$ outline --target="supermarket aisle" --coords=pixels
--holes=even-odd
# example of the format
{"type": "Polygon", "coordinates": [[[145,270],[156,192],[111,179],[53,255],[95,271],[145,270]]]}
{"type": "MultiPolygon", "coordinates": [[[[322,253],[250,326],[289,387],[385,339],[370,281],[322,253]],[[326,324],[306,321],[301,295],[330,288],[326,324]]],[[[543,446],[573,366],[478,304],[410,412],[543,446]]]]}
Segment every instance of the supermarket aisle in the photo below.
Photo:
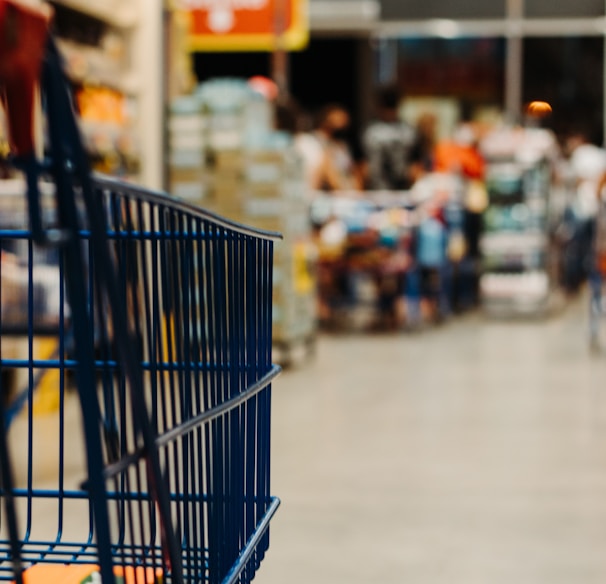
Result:
{"type": "Polygon", "coordinates": [[[273,524],[272,547],[258,579],[259,584],[413,583],[418,584],[597,584],[606,580],[606,354],[590,356],[586,347],[584,304],[577,303],[553,320],[535,323],[486,322],[479,315],[461,319],[444,327],[413,336],[323,337],[316,361],[310,366],[287,374],[275,385],[273,491],[282,497],[283,505],[273,524]]]}

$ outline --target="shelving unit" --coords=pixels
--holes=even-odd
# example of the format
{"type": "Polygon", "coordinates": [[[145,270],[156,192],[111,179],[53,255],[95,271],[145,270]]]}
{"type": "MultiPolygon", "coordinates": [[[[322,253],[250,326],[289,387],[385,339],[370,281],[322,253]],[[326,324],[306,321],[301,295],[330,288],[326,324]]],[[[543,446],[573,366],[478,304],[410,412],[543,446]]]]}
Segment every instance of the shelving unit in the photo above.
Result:
{"type": "Polygon", "coordinates": [[[279,232],[284,236],[274,249],[273,310],[273,326],[274,358],[284,366],[296,361],[299,354],[307,354],[313,350],[316,334],[315,275],[315,258],[309,222],[309,209],[302,162],[295,150],[291,136],[273,129],[273,107],[269,101],[251,89],[243,79],[217,79],[201,84],[192,95],[179,97],[172,100],[168,127],[170,193],[235,221],[262,229],[279,232]]]}
{"type": "MultiPolygon", "coordinates": [[[[90,151],[101,144],[107,157],[115,156],[117,148],[124,148],[135,159],[127,170],[118,167],[116,174],[152,189],[161,189],[163,185],[163,106],[164,100],[163,77],[163,0],[50,0],[55,9],[54,32],[65,61],[67,74],[73,84],[75,95],[84,89],[100,91],[106,100],[120,101],[123,109],[114,119],[106,112],[95,119],[85,115],[81,117],[81,129],[90,151]],[[124,132],[126,123],[129,132],[124,132]]],[[[5,335],[2,350],[2,358],[28,354],[27,337],[19,328],[18,320],[24,312],[23,303],[28,297],[22,288],[21,249],[4,249],[15,257],[18,263],[12,266],[9,258],[2,271],[4,293],[1,309],[15,320],[15,325],[5,335]]],[[[3,178],[0,182],[0,216],[4,227],[24,226],[28,223],[23,177],[4,166],[0,170],[3,178]]],[[[41,270],[35,285],[35,296],[44,317],[42,330],[36,332],[36,347],[40,346],[38,336],[54,324],[53,302],[58,289],[52,275],[53,262],[49,260],[48,274],[41,270]]],[[[0,124],[0,146],[6,146],[5,124],[0,124]]],[[[49,195],[55,189],[52,185],[42,184],[42,195],[49,195]]],[[[20,386],[22,381],[17,376],[10,384],[20,386]]],[[[79,106],[81,115],[84,111],[81,93],[79,106]]],[[[9,321],[7,314],[3,320],[5,329],[9,321]]],[[[51,215],[53,207],[51,203],[46,209],[51,215]]],[[[35,247],[35,253],[45,252],[35,247]]],[[[113,169],[100,167],[106,171],[113,169]]]]}
{"type": "Polygon", "coordinates": [[[163,147],[162,139],[163,95],[163,4],[161,0],[50,0],[55,9],[55,31],[60,49],[65,58],[67,73],[74,85],[75,96],[81,112],[81,128],[96,169],[121,176],[150,188],[162,188],[162,169],[163,147]]]}
{"type": "Polygon", "coordinates": [[[489,313],[503,315],[526,314],[543,314],[548,308],[552,287],[549,266],[548,210],[549,206],[550,182],[549,164],[543,157],[532,162],[515,160],[492,162],[488,167],[487,182],[490,204],[485,214],[485,231],[481,243],[483,258],[483,273],[480,283],[483,308],[489,313]]]}

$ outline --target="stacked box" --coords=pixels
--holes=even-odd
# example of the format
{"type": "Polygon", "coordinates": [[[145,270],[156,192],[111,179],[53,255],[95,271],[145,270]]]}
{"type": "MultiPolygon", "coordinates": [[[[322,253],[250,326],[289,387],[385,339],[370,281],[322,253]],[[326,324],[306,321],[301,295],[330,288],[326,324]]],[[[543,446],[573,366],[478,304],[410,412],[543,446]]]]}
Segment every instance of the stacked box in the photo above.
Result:
{"type": "Polygon", "coordinates": [[[274,297],[273,330],[274,340],[277,344],[288,345],[311,337],[315,334],[316,311],[315,256],[310,236],[309,215],[302,165],[291,144],[282,137],[276,135],[276,141],[271,147],[250,149],[247,156],[246,173],[246,188],[244,216],[247,223],[262,229],[281,232],[283,240],[275,244],[274,263],[274,297]]]}
{"type": "MultiPolygon", "coordinates": [[[[273,327],[274,339],[277,344],[288,345],[309,339],[315,332],[316,313],[315,256],[310,234],[309,213],[302,162],[296,153],[290,136],[273,130],[270,105],[241,83],[233,80],[223,80],[202,84],[194,97],[204,121],[200,126],[203,131],[200,144],[190,137],[189,146],[201,146],[199,174],[179,175],[189,179],[191,185],[197,180],[203,185],[204,195],[200,202],[202,206],[222,216],[242,224],[282,234],[283,240],[276,242],[274,250],[274,267],[275,273],[273,327]]],[[[183,145],[186,139],[182,137],[178,144],[183,145]]]]}
{"type": "Polygon", "coordinates": [[[316,313],[315,258],[310,236],[309,215],[302,166],[291,144],[280,135],[275,143],[264,147],[246,148],[242,157],[234,151],[223,153],[213,164],[213,179],[216,186],[213,190],[211,209],[232,220],[264,230],[282,233],[283,239],[274,246],[274,285],[273,334],[275,343],[289,346],[294,343],[310,338],[315,333],[316,313]]]}
{"type": "Polygon", "coordinates": [[[247,86],[241,82],[227,79],[208,82],[200,86],[198,94],[207,122],[207,151],[206,155],[207,165],[207,178],[209,186],[209,199],[207,206],[224,217],[233,218],[239,215],[243,202],[245,147],[245,131],[247,86]]]}
{"type": "Polygon", "coordinates": [[[308,339],[315,334],[316,312],[315,254],[310,240],[300,239],[276,243],[276,253],[274,265],[274,289],[273,334],[275,343],[289,345],[299,340],[308,339]]]}
{"type": "Polygon", "coordinates": [[[175,196],[196,204],[203,205],[208,193],[208,186],[205,180],[205,158],[206,154],[205,125],[206,121],[199,101],[192,97],[176,99],[171,106],[168,133],[170,155],[169,160],[169,191],[175,196]]]}
{"type": "Polygon", "coordinates": [[[244,151],[240,149],[231,149],[221,150],[211,149],[208,156],[209,164],[208,170],[209,190],[210,199],[209,203],[212,209],[221,215],[230,218],[239,217],[244,201],[244,189],[245,185],[244,174],[244,151]]]}

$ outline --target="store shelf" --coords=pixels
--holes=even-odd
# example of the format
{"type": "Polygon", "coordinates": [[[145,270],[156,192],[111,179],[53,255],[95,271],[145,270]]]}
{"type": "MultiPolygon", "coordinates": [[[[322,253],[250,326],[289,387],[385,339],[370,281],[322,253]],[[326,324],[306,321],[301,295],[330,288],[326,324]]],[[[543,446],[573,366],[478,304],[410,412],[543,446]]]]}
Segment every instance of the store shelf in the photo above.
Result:
{"type": "Polygon", "coordinates": [[[113,27],[126,29],[134,27],[137,23],[138,17],[137,3],[131,1],[127,2],[118,0],[54,0],[55,4],[74,10],[100,20],[113,27]]]}
{"type": "Polygon", "coordinates": [[[135,96],[140,92],[141,87],[139,77],[132,73],[122,71],[119,64],[106,57],[101,50],[69,41],[59,40],[57,45],[65,59],[68,77],[75,83],[107,87],[128,95],[135,96]]]}
{"type": "Polygon", "coordinates": [[[122,177],[126,176],[146,187],[162,189],[162,92],[146,91],[145,87],[161,87],[163,58],[160,41],[163,33],[162,0],[50,0],[56,9],[56,32],[59,48],[64,58],[67,76],[74,84],[74,95],[80,111],[80,127],[95,170],[122,177]]]}

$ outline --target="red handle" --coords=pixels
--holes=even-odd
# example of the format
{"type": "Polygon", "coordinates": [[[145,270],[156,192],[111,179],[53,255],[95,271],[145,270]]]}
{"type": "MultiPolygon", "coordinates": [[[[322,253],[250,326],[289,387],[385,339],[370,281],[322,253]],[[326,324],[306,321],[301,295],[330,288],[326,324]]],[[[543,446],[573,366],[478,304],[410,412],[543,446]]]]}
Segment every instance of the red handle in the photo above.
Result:
{"type": "Polygon", "coordinates": [[[24,6],[13,0],[0,0],[0,84],[4,87],[4,91],[11,145],[11,149],[19,156],[34,154],[34,142],[33,121],[35,89],[38,83],[49,27],[49,13],[24,6]]]}

